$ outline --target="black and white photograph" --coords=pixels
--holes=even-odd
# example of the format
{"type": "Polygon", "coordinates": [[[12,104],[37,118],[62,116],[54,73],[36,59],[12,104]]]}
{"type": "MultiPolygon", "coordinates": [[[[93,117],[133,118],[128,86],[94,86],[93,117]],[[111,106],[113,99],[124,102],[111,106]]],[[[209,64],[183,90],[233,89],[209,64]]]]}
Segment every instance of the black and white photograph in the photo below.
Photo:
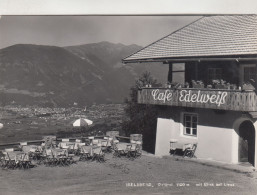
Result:
{"type": "Polygon", "coordinates": [[[76,13],[40,12],[34,13],[31,8],[22,13],[15,9],[11,12],[0,11],[0,195],[8,195],[107,194],[204,194],[256,194],[257,190],[257,23],[257,14],[248,10],[237,13],[234,6],[226,13],[206,12],[182,12],[178,14],[175,9],[169,13],[146,12],[138,13],[105,12],[96,10],[76,13]]]}

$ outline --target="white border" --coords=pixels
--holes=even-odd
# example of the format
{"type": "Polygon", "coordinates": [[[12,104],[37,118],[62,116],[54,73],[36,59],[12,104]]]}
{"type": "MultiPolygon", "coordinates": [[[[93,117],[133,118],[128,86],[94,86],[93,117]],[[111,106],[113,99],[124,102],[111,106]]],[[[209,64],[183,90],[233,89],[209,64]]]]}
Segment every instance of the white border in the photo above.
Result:
{"type": "Polygon", "coordinates": [[[131,0],[127,1],[121,0],[0,0],[0,15],[172,15],[192,15],[215,14],[257,14],[257,0],[157,0],[131,0]]]}

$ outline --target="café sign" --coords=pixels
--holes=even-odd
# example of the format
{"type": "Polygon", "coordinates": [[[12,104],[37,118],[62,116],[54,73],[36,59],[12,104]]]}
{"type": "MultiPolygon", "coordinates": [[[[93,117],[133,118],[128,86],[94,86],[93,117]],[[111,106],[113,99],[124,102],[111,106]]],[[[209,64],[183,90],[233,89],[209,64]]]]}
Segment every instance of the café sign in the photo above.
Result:
{"type": "MultiPolygon", "coordinates": [[[[228,94],[227,92],[217,91],[217,93],[215,94],[210,94],[205,91],[197,90],[180,90],[178,94],[178,101],[181,102],[194,103],[211,104],[215,104],[218,106],[219,106],[226,103],[226,98],[228,94]]],[[[154,100],[156,101],[160,101],[164,103],[168,102],[172,102],[177,96],[177,90],[176,92],[168,89],[166,90],[153,89],[151,94],[154,100]]]]}

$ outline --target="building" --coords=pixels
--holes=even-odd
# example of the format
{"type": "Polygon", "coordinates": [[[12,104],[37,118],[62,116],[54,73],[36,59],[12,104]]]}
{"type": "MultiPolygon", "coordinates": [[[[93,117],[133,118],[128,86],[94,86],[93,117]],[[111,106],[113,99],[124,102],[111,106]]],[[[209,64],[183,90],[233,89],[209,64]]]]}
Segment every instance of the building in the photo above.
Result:
{"type": "Polygon", "coordinates": [[[166,76],[170,84],[181,83],[172,88],[168,85],[161,88],[146,87],[138,90],[138,102],[142,104],[149,104],[158,105],[159,112],[157,121],[155,155],[168,155],[170,151],[170,141],[175,141],[183,143],[197,143],[197,147],[195,155],[200,159],[207,159],[235,164],[246,161],[257,168],[257,147],[256,140],[257,118],[257,97],[255,89],[257,54],[257,15],[227,15],[225,16],[211,16],[203,17],[192,23],[147,46],[135,53],[123,59],[123,63],[160,62],[169,66],[169,71],[166,76]]]}

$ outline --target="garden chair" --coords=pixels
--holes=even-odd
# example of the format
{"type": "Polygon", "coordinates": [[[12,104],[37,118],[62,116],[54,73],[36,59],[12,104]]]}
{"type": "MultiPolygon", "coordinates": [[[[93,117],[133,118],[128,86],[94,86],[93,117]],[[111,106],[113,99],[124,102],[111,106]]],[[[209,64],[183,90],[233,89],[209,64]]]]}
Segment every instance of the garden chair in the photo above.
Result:
{"type": "Polygon", "coordinates": [[[101,146],[103,151],[106,152],[107,150],[107,148],[108,140],[104,139],[105,140],[101,141],[101,146]]]}
{"type": "Polygon", "coordinates": [[[81,146],[80,152],[80,156],[79,161],[82,161],[89,160],[92,156],[91,157],[92,153],[92,147],[90,146],[81,146]]]}
{"type": "Polygon", "coordinates": [[[4,167],[5,163],[5,156],[4,152],[0,151],[0,166],[3,167],[4,167]]]}
{"type": "Polygon", "coordinates": [[[131,140],[131,144],[128,148],[127,157],[132,160],[134,160],[136,158],[141,156],[141,144],[143,144],[139,141],[136,141],[132,142],[131,140]]]}
{"type": "Polygon", "coordinates": [[[28,154],[24,153],[22,154],[20,154],[19,157],[19,162],[18,163],[20,168],[27,169],[29,169],[31,166],[31,161],[28,154]]]}
{"type": "Polygon", "coordinates": [[[54,155],[52,150],[51,149],[47,149],[45,150],[46,154],[45,152],[46,155],[45,158],[46,156],[45,160],[45,164],[49,166],[53,166],[57,164],[57,159],[54,155]]]}
{"type": "Polygon", "coordinates": [[[113,150],[115,146],[116,148],[116,146],[119,142],[119,140],[114,140],[113,142],[112,140],[112,144],[113,150]]]}
{"type": "Polygon", "coordinates": [[[197,147],[197,144],[192,144],[191,147],[185,149],[183,156],[184,158],[186,156],[192,158],[196,156],[194,155],[197,147]]]}
{"type": "Polygon", "coordinates": [[[68,152],[67,150],[63,150],[58,152],[57,151],[54,155],[56,156],[57,162],[56,160],[56,165],[65,166],[70,165],[70,161],[68,159],[68,152]]]}
{"type": "Polygon", "coordinates": [[[16,154],[12,151],[8,151],[10,150],[5,149],[4,156],[5,154],[5,159],[4,166],[5,168],[12,169],[17,168],[18,164],[17,166],[16,154]]]}
{"type": "Polygon", "coordinates": [[[9,161],[9,159],[7,155],[7,152],[3,151],[2,150],[1,157],[1,167],[3,168],[7,168],[7,165],[9,161]]]}
{"type": "Polygon", "coordinates": [[[119,157],[126,156],[129,149],[130,144],[122,143],[118,143],[114,145],[114,151],[113,156],[115,157],[119,157]]]}
{"type": "Polygon", "coordinates": [[[107,148],[107,152],[110,152],[111,154],[112,150],[113,138],[109,137],[111,138],[108,138],[107,148]]]}
{"type": "Polygon", "coordinates": [[[41,164],[42,163],[46,164],[46,160],[47,162],[46,157],[47,159],[46,149],[44,148],[42,148],[42,150],[38,158],[37,164],[41,164]]]}
{"type": "Polygon", "coordinates": [[[112,140],[114,139],[106,137],[105,136],[104,141],[101,142],[102,150],[105,152],[111,153],[112,151],[112,140]]]}
{"type": "Polygon", "coordinates": [[[79,145],[81,143],[74,143],[74,144],[70,146],[69,151],[69,153],[76,155],[78,155],[80,150],[79,145]]]}
{"type": "Polygon", "coordinates": [[[97,160],[99,162],[105,162],[105,157],[104,159],[105,155],[103,151],[102,150],[101,146],[100,145],[99,147],[97,147],[93,149],[93,154],[92,161],[95,160],[97,160]]]}

